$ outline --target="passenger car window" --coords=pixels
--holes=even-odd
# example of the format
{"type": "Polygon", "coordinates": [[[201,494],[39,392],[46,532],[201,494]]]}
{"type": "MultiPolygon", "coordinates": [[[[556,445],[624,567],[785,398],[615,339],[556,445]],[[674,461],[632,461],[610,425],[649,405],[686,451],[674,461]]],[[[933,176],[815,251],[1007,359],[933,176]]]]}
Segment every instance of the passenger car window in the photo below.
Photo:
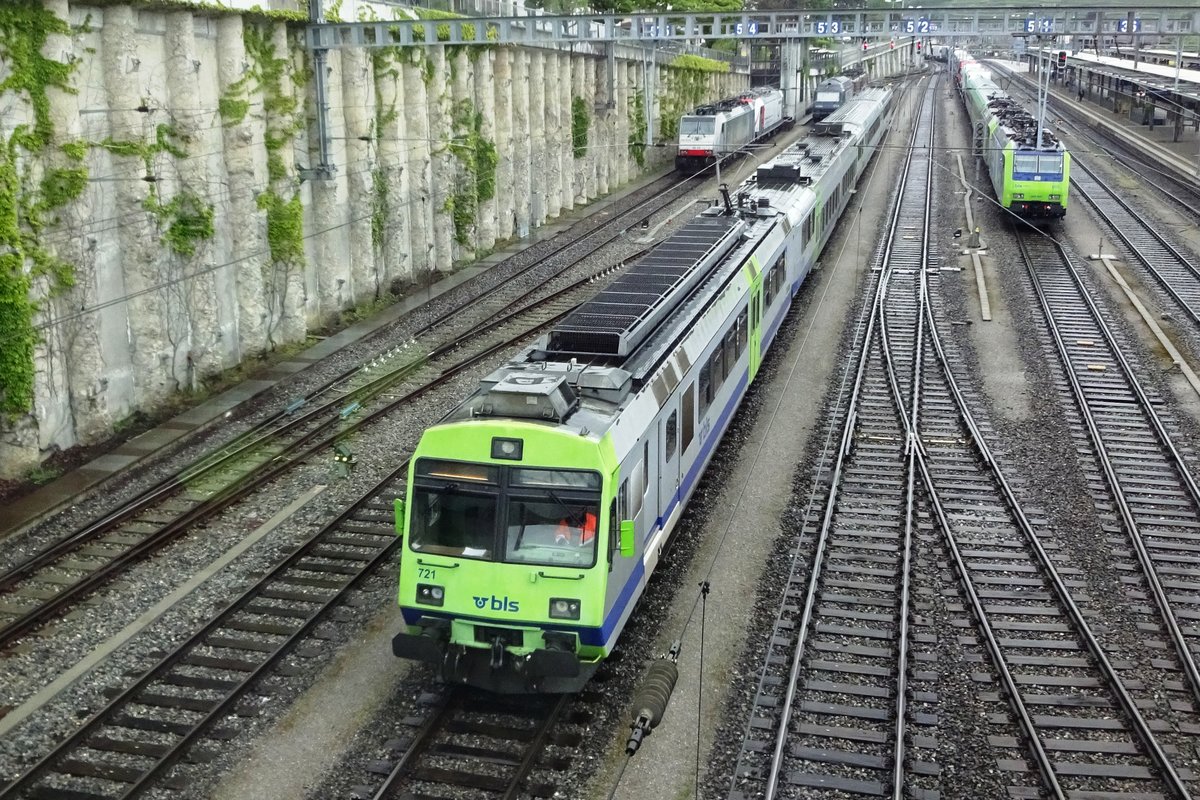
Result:
{"type": "Polygon", "coordinates": [[[678,412],[674,411],[669,415],[666,423],[665,436],[665,460],[669,462],[673,457],[676,451],[677,439],[677,420],[678,412]]]}

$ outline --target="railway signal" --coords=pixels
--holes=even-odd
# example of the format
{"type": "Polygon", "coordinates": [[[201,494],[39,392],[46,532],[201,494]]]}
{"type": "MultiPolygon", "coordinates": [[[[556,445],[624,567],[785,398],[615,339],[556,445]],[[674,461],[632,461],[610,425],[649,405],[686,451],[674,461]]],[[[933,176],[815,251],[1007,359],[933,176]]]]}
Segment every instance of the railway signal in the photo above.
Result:
{"type": "Polygon", "coordinates": [[[1059,51],[1057,55],[1057,64],[1060,69],[1065,68],[1067,61],[1067,51],[1059,51]]]}

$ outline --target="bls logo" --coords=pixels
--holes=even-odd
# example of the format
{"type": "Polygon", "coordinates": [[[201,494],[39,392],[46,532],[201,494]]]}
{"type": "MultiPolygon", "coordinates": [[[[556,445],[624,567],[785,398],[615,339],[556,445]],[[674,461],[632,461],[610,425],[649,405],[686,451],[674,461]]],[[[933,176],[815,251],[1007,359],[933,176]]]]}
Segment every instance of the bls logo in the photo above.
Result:
{"type": "Polygon", "coordinates": [[[493,595],[491,596],[472,596],[476,606],[480,610],[491,607],[489,610],[515,613],[519,611],[519,601],[511,600],[506,596],[502,598],[498,598],[493,595]]]}

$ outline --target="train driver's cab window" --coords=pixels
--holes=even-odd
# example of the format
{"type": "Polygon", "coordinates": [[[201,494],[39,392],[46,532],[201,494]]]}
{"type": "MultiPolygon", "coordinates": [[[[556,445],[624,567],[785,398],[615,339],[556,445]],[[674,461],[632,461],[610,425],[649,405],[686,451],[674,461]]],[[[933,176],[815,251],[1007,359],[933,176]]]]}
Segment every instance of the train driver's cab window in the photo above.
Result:
{"type": "Polygon", "coordinates": [[[1060,155],[1043,155],[1038,157],[1038,172],[1042,174],[1061,174],[1063,170],[1063,157],[1060,155]]]}
{"type": "Polygon", "coordinates": [[[1014,155],[1013,162],[1013,173],[1019,173],[1028,174],[1037,172],[1038,158],[1036,155],[1014,155]]]}
{"type": "Polygon", "coordinates": [[[486,465],[427,459],[419,459],[414,480],[413,515],[410,527],[409,547],[414,551],[443,555],[488,559],[492,557],[500,495],[500,469],[486,465]]]}
{"type": "Polygon", "coordinates": [[[680,135],[710,135],[714,132],[715,118],[710,116],[684,116],[681,120],[679,130],[680,135]]]}
{"type": "Polygon", "coordinates": [[[509,478],[507,512],[505,519],[505,562],[556,566],[589,567],[595,564],[597,551],[600,491],[600,477],[598,473],[585,471],[511,468],[509,478]]]}

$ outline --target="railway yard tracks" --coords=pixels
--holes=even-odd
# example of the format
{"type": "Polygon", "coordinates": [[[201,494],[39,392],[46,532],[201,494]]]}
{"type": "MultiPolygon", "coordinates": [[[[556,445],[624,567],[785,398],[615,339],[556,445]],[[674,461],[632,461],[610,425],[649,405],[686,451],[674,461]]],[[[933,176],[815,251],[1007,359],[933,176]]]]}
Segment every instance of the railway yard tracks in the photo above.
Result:
{"type": "Polygon", "coordinates": [[[0,791],[3,798],[60,798],[72,800],[137,797],[157,781],[169,788],[179,788],[187,782],[169,773],[181,760],[201,764],[215,756],[211,742],[232,737],[233,731],[220,725],[259,682],[331,614],[374,568],[393,559],[398,548],[392,520],[392,501],[403,489],[407,461],[294,552],[264,578],[128,686],[113,688],[111,701],[25,773],[0,791]]]}
{"type": "Polygon", "coordinates": [[[362,785],[353,792],[357,797],[379,799],[438,795],[472,790],[473,796],[511,800],[520,797],[561,797],[561,777],[569,768],[571,759],[550,751],[571,752],[584,740],[581,731],[588,721],[586,712],[570,710],[578,698],[572,695],[552,695],[533,697],[489,695],[461,689],[450,689],[442,694],[428,696],[423,715],[415,715],[405,722],[408,731],[393,743],[394,759],[372,765],[372,771],[384,777],[381,786],[362,785]]]}
{"type": "Polygon", "coordinates": [[[678,198],[677,179],[666,179],[651,189],[652,199],[624,211],[580,239],[546,246],[542,259],[455,305],[419,329],[416,337],[342,373],[207,456],[50,545],[0,575],[0,649],[13,644],[141,560],[158,551],[197,524],[226,509],[276,477],[369,424],[382,419],[476,363],[524,339],[560,317],[593,291],[592,282],[613,272],[609,267],[589,275],[569,274],[572,266],[678,198]],[[519,289],[522,279],[538,268],[538,290],[519,289]]]}
{"type": "Polygon", "coordinates": [[[1200,269],[1194,257],[1184,252],[1156,229],[1155,225],[1137,211],[1116,191],[1079,160],[1075,160],[1071,181],[1078,195],[1082,195],[1099,215],[1115,238],[1125,245],[1127,261],[1140,264],[1175,302],[1179,308],[1196,326],[1200,326],[1200,269]]]}
{"type": "MultiPolygon", "coordinates": [[[[1105,415],[1113,453],[1104,453],[1101,425],[1094,441],[1112,485],[1121,480],[1134,496],[1117,495],[1109,538],[1134,529],[1129,549],[1146,552],[1121,565],[1126,592],[1143,614],[1136,635],[1150,636],[1148,665],[1164,677],[1148,682],[1127,658],[1112,656],[1102,607],[1052,529],[1025,508],[986,442],[990,429],[975,420],[972,393],[960,389],[937,327],[937,268],[928,257],[929,95],[878,271],[873,303],[856,336],[857,374],[845,382],[829,441],[801,534],[805,557],[797,561],[773,632],[729,798],[885,796],[937,797],[940,753],[984,752],[996,765],[997,792],[1012,797],[1191,797],[1194,790],[1195,691],[1195,547],[1183,541],[1200,524],[1182,462],[1151,465],[1143,453],[1166,429],[1133,430],[1130,418],[1136,392],[1116,396],[1112,376],[1095,367],[1100,331],[1073,327],[1066,335],[1078,354],[1070,369],[1096,391],[1082,402],[1105,415]],[[977,703],[988,710],[986,735],[959,742],[938,695],[948,667],[931,665],[945,645],[946,631],[958,631],[957,645],[971,668],[977,703]],[[931,603],[935,580],[913,564],[948,562],[955,582],[931,603]]],[[[1062,311],[1077,327],[1082,311],[1062,311]]]]}

